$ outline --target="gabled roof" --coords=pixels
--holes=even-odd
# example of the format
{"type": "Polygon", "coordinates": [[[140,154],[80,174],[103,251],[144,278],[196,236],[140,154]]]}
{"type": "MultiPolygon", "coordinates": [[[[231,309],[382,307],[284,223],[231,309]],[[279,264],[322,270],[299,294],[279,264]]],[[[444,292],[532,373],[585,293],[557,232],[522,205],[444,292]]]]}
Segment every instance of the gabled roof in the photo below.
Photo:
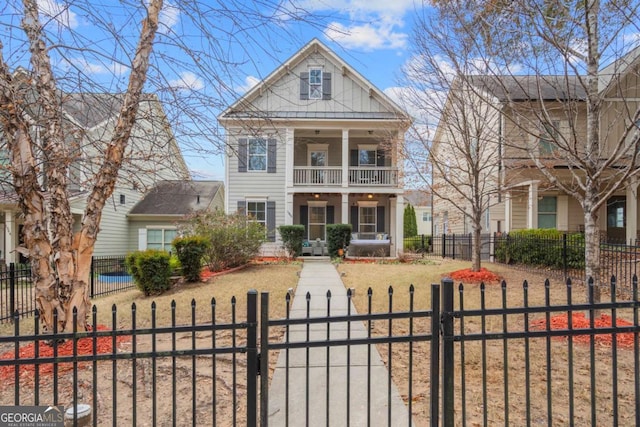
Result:
{"type": "Polygon", "coordinates": [[[162,181],[157,183],[130,211],[128,216],[142,215],[146,216],[150,215],[175,216],[180,217],[195,211],[215,208],[212,204],[217,193],[223,189],[223,183],[220,181],[162,181]]]}
{"type": "Polygon", "coordinates": [[[529,75],[523,76],[504,75],[504,76],[487,75],[467,76],[469,83],[480,89],[494,96],[501,101],[531,101],[535,100],[552,101],[586,100],[586,93],[580,81],[578,76],[564,76],[560,75],[546,76],[529,75]]]}
{"type": "Polygon", "coordinates": [[[626,54],[600,70],[599,75],[599,91],[602,92],[606,90],[610,86],[612,81],[615,76],[621,76],[625,74],[629,68],[640,61],[640,44],[626,54]]]}
{"type": "Polygon", "coordinates": [[[219,120],[238,118],[252,118],[313,119],[393,119],[410,120],[409,115],[390,98],[319,40],[314,38],[246,93],[232,104],[218,116],[219,120]],[[342,70],[342,75],[350,78],[387,108],[389,112],[366,113],[360,112],[326,112],[311,111],[307,112],[293,111],[281,111],[273,112],[257,111],[251,107],[253,101],[304,60],[313,53],[320,53],[326,58],[342,70]]]}

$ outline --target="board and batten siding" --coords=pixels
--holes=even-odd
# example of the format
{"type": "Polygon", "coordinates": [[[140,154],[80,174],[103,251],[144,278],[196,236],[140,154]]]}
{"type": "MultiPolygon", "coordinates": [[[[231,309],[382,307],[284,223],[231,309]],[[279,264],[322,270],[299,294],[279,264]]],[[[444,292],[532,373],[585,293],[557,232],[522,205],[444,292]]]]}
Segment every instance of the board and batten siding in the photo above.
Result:
{"type": "Polygon", "coordinates": [[[276,84],[268,87],[262,94],[252,101],[252,107],[257,111],[273,112],[284,111],[327,112],[389,112],[388,108],[379,102],[375,97],[371,97],[368,90],[364,88],[350,77],[348,72],[344,76],[342,67],[335,64],[319,52],[309,54],[306,58],[281,77],[276,84]],[[300,92],[300,75],[309,71],[313,67],[321,68],[324,73],[331,73],[331,100],[314,99],[301,101],[299,96],[300,92]]]}

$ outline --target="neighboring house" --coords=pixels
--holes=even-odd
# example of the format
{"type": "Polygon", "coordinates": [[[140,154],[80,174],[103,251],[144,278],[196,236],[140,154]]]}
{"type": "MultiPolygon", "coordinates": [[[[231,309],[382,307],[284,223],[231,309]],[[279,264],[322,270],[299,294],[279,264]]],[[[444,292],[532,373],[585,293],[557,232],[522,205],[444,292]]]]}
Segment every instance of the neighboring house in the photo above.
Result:
{"type": "Polygon", "coordinates": [[[131,210],[128,214],[131,240],[129,244],[129,248],[138,250],[153,249],[171,250],[171,243],[177,233],[177,225],[186,215],[203,210],[224,210],[224,184],[220,181],[188,181],[163,181],[156,184],[131,210]]]}
{"type": "Polygon", "coordinates": [[[416,215],[417,233],[420,235],[432,235],[432,218],[431,193],[427,190],[405,190],[404,196],[405,204],[409,204],[413,206],[416,215]]]}
{"type": "MultiPolygon", "coordinates": [[[[489,188],[494,187],[491,206],[486,212],[482,232],[507,232],[520,229],[553,228],[563,231],[576,232],[584,230],[583,210],[578,201],[549,183],[537,168],[525,149],[534,147],[547,166],[555,169],[559,180],[571,180],[571,174],[561,172],[571,167],[555,151],[548,134],[552,132],[569,141],[585,142],[587,133],[585,91],[579,84],[576,76],[471,76],[468,81],[476,87],[478,96],[469,98],[469,102],[492,102],[498,115],[487,119],[488,126],[485,131],[493,134],[492,147],[488,152],[495,167],[483,177],[489,188]],[[520,103],[529,109],[540,100],[545,102],[547,118],[544,122],[533,114],[526,116],[517,111],[517,119],[529,126],[530,132],[524,132],[513,120],[520,103]],[[572,102],[578,111],[572,118],[574,125],[570,126],[561,104],[572,102]]],[[[640,63],[640,48],[636,48],[624,57],[602,70],[600,88],[604,101],[600,118],[602,147],[608,147],[620,140],[625,126],[629,126],[628,113],[636,110],[640,93],[637,70],[640,63]]],[[[639,212],[637,192],[638,186],[637,178],[631,178],[602,206],[599,216],[600,228],[610,241],[635,240],[638,235],[639,212]]],[[[434,229],[436,234],[471,232],[461,212],[450,203],[434,195],[434,229]]],[[[441,119],[434,140],[434,150],[450,150],[452,135],[445,131],[446,123],[441,119]]],[[[442,176],[436,171],[433,178],[435,185],[444,185],[442,176]]],[[[629,133],[629,141],[639,136],[636,130],[629,133]]],[[[443,117],[448,115],[446,108],[443,117]]]]}
{"type": "Polygon", "coordinates": [[[229,213],[239,211],[264,224],[268,241],[263,248],[265,252],[279,251],[282,245],[276,228],[281,225],[301,224],[305,226],[305,238],[326,241],[326,225],[334,223],[352,224],[354,232],[387,233],[391,240],[391,256],[402,250],[403,220],[402,150],[404,134],[410,123],[410,117],[392,101],[320,41],[315,38],[221,114],[219,120],[226,130],[228,148],[226,163],[226,208],[229,213]]]}
{"type": "MultiPolygon", "coordinates": [[[[94,252],[96,256],[121,255],[138,246],[131,247],[128,214],[130,210],[156,182],[163,180],[189,180],[190,175],[160,101],[155,95],[143,95],[138,114],[125,155],[125,159],[114,191],[104,208],[94,252]]],[[[71,93],[61,95],[64,113],[63,124],[75,137],[68,143],[73,147],[69,178],[70,202],[74,220],[74,231],[79,230],[87,195],[103,157],[103,150],[113,131],[116,116],[122,100],[122,95],[98,93],[71,93]]],[[[14,249],[20,242],[21,219],[15,193],[10,184],[4,181],[0,195],[0,224],[3,228],[0,238],[1,258],[8,262],[15,262],[20,260],[14,249]]],[[[0,149],[7,159],[4,145],[0,149]]]]}

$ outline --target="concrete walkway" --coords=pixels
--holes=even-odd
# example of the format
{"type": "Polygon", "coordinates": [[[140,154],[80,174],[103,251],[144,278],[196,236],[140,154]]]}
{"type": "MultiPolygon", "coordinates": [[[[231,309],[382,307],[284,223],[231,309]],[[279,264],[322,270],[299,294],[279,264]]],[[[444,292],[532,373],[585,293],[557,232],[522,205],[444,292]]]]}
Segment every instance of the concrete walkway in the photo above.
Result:
{"type": "MultiPolygon", "coordinates": [[[[375,345],[352,345],[346,346],[301,348],[288,350],[288,417],[286,417],[287,387],[287,351],[281,349],[269,392],[269,426],[277,427],[288,425],[292,427],[303,426],[367,426],[369,421],[371,426],[388,426],[388,407],[391,406],[391,426],[408,426],[408,411],[394,384],[388,396],[388,372],[380,357],[375,345]],[[349,389],[349,409],[347,409],[347,389],[349,389]],[[366,381],[370,370],[370,382],[366,381]],[[371,392],[368,400],[368,384],[371,392]],[[346,364],[348,354],[350,363],[346,364]]],[[[346,315],[348,301],[345,288],[335,267],[327,260],[305,260],[291,308],[290,318],[307,318],[307,292],[310,296],[309,318],[327,316],[327,291],[331,291],[330,316],[346,315]]],[[[309,326],[309,341],[327,341],[327,323],[316,323],[309,326]]],[[[289,342],[305,342],[307,338],[307,325],[294,325],[290,327],[289,342]]],[[[346,339],[348,326],[346,322],[330,324],[329,339],[346,339]]],[[[366,338],[367,334],[365,326],[362,322],[350,322],[350,334],[352,338],[366,338]]],[[[357,313],[351,303],[351,314],[357,313]]]]}

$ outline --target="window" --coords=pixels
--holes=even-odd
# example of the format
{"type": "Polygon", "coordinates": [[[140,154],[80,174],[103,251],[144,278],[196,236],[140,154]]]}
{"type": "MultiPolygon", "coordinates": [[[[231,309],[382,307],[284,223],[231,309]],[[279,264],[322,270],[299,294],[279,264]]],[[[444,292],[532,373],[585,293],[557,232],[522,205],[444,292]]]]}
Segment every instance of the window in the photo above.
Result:
{"type": "Polygon", "coordinates": [[[172,250],[172,240],[176,237],[177,233],[177,229],[171,229],[151,228],[147,230],[147,249],[151,249],[162,250],[169,252],[172,250]]]}
{"type": "Polygon", "coordinates": [[[316,68],[312,68],[309,72],[309,99],[322,99],[322,69],[316,68]]]}
{"type": "Polygon", "coordinates": [[[358,153],[358,166],[376,166],[376,161],[377,157],[376,146],[360,146],[358,153]]]}
{"type": "Polygon", "coordinates": [[[325,229],[326,231],[326,206],[322,205],[322,206],[317,205],[315,206],[310,203],[309,208],[309,217],[308,224],[309,236],[309,240],[315,240],[319,238],[321,240],[326,240],[325,229]]]}
{"type": "Polygon", "coordinates": [[[550,123],[541,123],[540,128],[540,136],[538,144],[539,154],[543,156],[553,154],[557,150],[557,146],[556,142],[559,136],[560,122],[558,121],[553,121],[550,123]]]}
{"type": "Polygon", "coordinates": [[[423,212],[422,217],[422,221],[425,222],[430,222],[432,219],[431,213],[429,212],[423,212]]]}
{"type": "Polygon", "coordinates": [[[360,206],[359,217],[359,232],[364,233],[375,233],[377,229],[376,224],[376,210],[377,210],[375,206],[360,206]]]}
{"type": "Polygon", "coordinates": [[[250,139],[248,145],[248,171],[267,171],[267,144],[266,140],[262,139],[250,139]]]}
{"type": "Polygon", "coordinates": [[[538,203],[538,228],[556,228],[557,208],[557,197],[553,196],[543,196],[538,203]]]}
{"type": "Polygon", "coordinates": [[[247,201],[247,211],[248,221],[261,223],[266,229],[266,202],[262,201],[258,202],[259,201],[247,201]]]}

